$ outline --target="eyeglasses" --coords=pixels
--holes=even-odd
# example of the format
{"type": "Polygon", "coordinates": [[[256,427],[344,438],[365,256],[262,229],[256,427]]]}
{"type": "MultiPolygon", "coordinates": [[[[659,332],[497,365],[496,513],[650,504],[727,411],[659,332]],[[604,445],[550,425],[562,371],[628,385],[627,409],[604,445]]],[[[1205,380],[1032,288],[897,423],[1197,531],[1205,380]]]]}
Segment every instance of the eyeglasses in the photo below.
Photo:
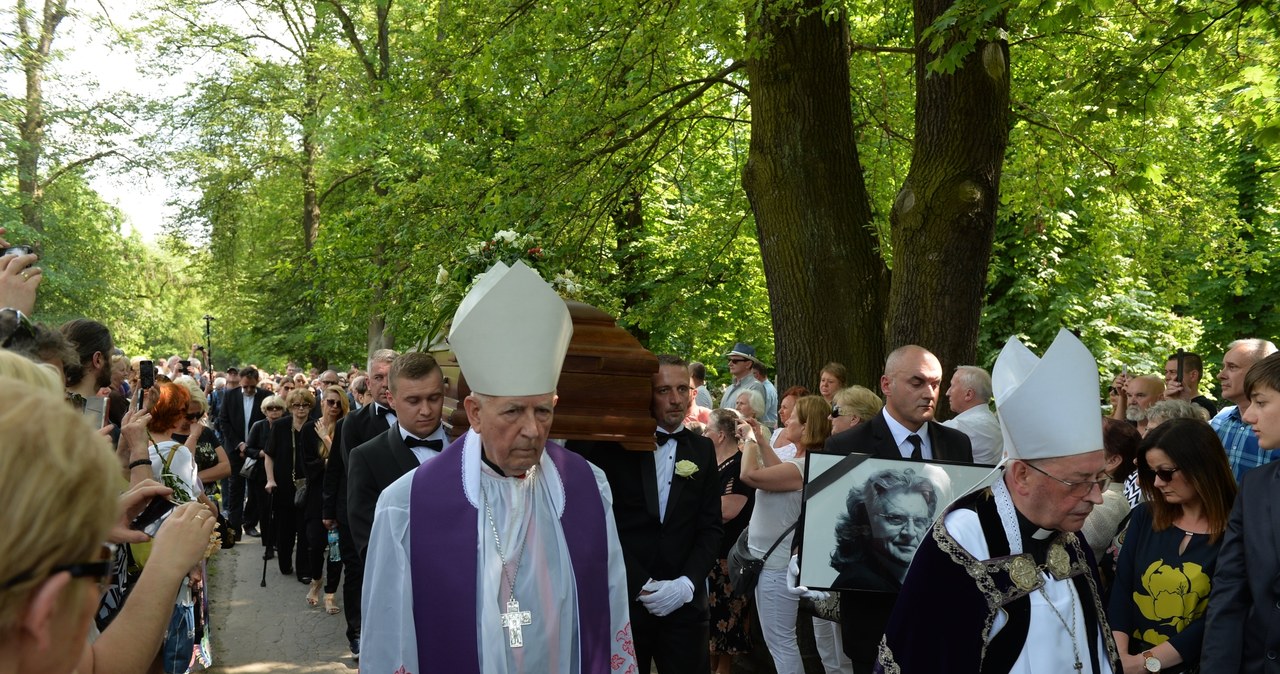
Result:
{"type": "MultiPolygon", "coordinates": [[[[105,543],[101,548],[105,558],[100,560],[55,566],[50,569],[46,578],[66,571],[73,578],[93,578],[97,580],[100,593],[104,593],[108,587],[112,586],[114,575],[114,561],[116,548],[114,544],[105,543]]],[[[29,570],[16,575],[1,585],[0,589],[6,590],[19,584],[33,580],[35,571],[29,570]]]]}
{"type": "Polygon", "coordinates": [[[340,401],[336,399],[325,399],[325,404],[329,406],[337,407],[340,405],[340,401]]]}
{"type": "Polygon", "coordinates": [[[1034,464],[1029,462],[1023,462],[1028,466],[1048,477],[1068,487],[1070,495],[1078,497],[1082,497],[1092,492],[1092,489],[1096,486],[1100,492],[1105,492],[1111,482],[1111,477],[1105,477],[1095,480],[1073,482],[1061,479],[1045,471],[1034,464]]]}
{"type": "Polygon", "coordinates": [[[311,405],[303,403],[296,403],[289,406],[293,409],[298,410],[302,410],[311,409],[311,405]]]}
{"type": "Polygon", "coordinates": [[[877,516],[884,520],[888,524],[893,527],[900,528],[904,527],[909,523],[913,524],[917,530],[926,529],[932,524],[932,520],[926,517],[913,517],[897,513],[879,513],[877,516]]]}
{"type": "Polygon", "coordinates": [[[185,420],[193,422],[197,421],[203,416],[203,412],[198,412],[194,413],[190,413],[185,415],[185,420]]]}
{"type": "Polygon", "coordinates": [[[1144,469],[1148,474],[1160,479],[1163,482],[1168,483],[1172,482],[1175,473],[1179,472],[1181,468],[1163,469],[1152,469],[1148,467],[1144,469]]]}
{"type": "Polygon", "coordinates": [[[269,412],[273,411],[280,412],[284,411],[284,408],[280,406],[269,406],[264,408],[264,412],[269,412]]]}
{"type": "Polygon", "coordinates": [[[832,405],[832,410],[830,414],[830,418],[835,419],[839,418],[842,412],[839,406],[832,405]]]}

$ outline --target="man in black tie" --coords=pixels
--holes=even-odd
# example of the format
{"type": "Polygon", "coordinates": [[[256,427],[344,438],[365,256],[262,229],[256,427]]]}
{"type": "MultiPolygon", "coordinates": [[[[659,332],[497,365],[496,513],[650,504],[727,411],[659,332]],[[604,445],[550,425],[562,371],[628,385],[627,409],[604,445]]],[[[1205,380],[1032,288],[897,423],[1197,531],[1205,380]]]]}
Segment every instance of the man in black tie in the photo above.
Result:
{"type": "Polygon", "coordinates": [[[391,404],[399,420],[385,432],[352,450],[349,455],[348,478],[348,516],[352,535],[360,560],[365,558],[377,500],[382,491],[397,479],[439,453],[448,439],[441,422],[444,394],[443,374],[434,357],[426,353],[412,352],[400,356],[391,364],[390,372],[391,404]]]}
{"type": "Polygon", "coordinates": [[[340,420],[335,432],[339,440],[336,451],[331,450],[324,481],[323,515],[327,527],[336,526],[339,533],[339,545],[345,568],[343,583],[343,597],[347,627],[346,633],[352,653],[358,657],[363,575],[363,562],[350,532],[347,469],[352,450],[385,432],[398,419],[389,406],[388,378],[391,366],[399,354],[394,350],[382,349],[374,352],[369,361],[369,373],[366,380],[372,402],[340,420]]]}
{"type": "MultiPolygon", "coordinates": [[[[920,346],[906,345],[895,350],[888,356],[880,384],[886,403],[881,412],[864,423],[830,437],[825,444],[825,451],[842,454],[863,453],[885,458],[910,458],[973,463],[971,440],[963,432],[943,426],[933,420],[942,381],[942,368],[936,356],[920,346]]],[[[896,594],[872,592],[841,592],[842,613],[841,636],[843,649],[853,662],[855,673],[870,672],[876,657],[878,644],[893,607],[896,594]]]]}
{"type": "Polygon", "coordinates": [[[588,458],[604,471],[613,493],[613,509],[626,565],[635,653],[640,671],[649,671],[652,662],[663,674],[703,674],[710,669],[706,578],[717,557],[722,532],[720,498],[714,448],[710,440],[694,434],[681,425],[690,402],[690,374],[686,363],[676,357],[659,355],[659,371],[653,377],[652,413],[658,423],[655,453],[628,451],[615,444],[590,447],[588,458]]]}

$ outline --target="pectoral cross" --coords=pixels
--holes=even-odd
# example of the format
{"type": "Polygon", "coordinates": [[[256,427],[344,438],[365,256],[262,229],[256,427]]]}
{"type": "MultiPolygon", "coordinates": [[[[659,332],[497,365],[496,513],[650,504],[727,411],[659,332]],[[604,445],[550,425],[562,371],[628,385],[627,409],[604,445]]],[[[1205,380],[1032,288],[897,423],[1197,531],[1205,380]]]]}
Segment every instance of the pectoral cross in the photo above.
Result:
{"type": "Polygon", "coordinates": [[[503,627],[509,629],[509,647],[514,648],[523,647],[522,625],[531,625],[531,611],[521,611],[518,601],[513,598],[507,602],[507,612],[500,615],[503,627]]]}

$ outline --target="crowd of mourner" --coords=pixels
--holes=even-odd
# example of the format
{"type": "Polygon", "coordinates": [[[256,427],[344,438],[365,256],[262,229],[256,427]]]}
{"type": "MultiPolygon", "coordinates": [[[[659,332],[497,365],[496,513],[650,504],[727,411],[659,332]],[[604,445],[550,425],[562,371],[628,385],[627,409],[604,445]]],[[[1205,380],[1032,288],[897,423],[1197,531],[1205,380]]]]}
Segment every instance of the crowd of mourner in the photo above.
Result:
{"type": "Polygon", "coordinates": [[[362,367],[273,373],[249,364],[213,371],[203,346],[163,358],[124,353],[113,344],[110,322],[81,318],[54,327],[37,321],[38,259],[19,250],[0,260],[0,672],[185,672],[212,667],[211,625],[235,607],[209,611],[207,563],[217,551],[260,538],[262,558],[299,583],[299,602],[344,622],[351,653],[369,672],[733,672],[735,657],[765,648],[778,673],[803,673],[798,623],[809,623],[823,670],[834,672],[1280,672],[1280,467],[1269,450],[1280,447],[1280,355],[1270,340],[1241,337],[1220,354],[1168,353],[1163,372],[1117,372],[1102,392],[1096,360],[1067,330],[1039,355],[1011,338],[992,368],[941,362],[923,345],[902,345],[888,355],[877,391],[853,383],[840,362],[788,378],[813,384],[775,388],[768,366],[747,343],[727,348],[718,387],[703,364],[660,354],[652,381],[653,451],[630,451],[607,439],[552,441],[558,382],[573,327],[563,302],[532,269],[499,265],[475,284],[455,316],[447,337],[472,394],[460,402],[470,428],[457,437],[445,422],[446,377],[430,353],[377,350],[362,367]],[[1210,363],[1220,386],[1211,399],[1210,363]]]}

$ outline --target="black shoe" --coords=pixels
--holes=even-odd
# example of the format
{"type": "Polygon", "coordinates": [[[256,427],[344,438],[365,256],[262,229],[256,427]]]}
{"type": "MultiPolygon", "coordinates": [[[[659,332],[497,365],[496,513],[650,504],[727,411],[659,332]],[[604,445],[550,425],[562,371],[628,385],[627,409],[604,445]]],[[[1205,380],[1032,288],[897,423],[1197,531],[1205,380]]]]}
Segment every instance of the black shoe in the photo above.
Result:
{"type": "Polygon", "coordinates": [[[244,528],[243,534],[247,536],[256,538],[261,537],[261,535],[257,528],[252,526],[248,526],[244,528]]]}
{"type": "Polygon", "coordinates": [[[267,547],[264,555],[264,559],[270,560],[275,558],[275,552],[273,547],[267,547]]]}
{"type": "Polygon", "coordinates": [[[360,638],[358,637],[349,641],[349,646],[350,644],[350,649],[354,658],[359,659],[360,649],[360,638]]]}
{"type": "Polygon", "coordinates": [[[301,584],[308,585],[312,583],[312,578],[308,576],[299,574],[297,577],[297,579],[301,584]]]}
{"type": "Polygon", "coordinates": [[[242,538],[242,532],[240,527],[237,527],[232,530],[233,534],[234,542],[239,543],[242,538]]]}
{"type": "Polygon", "coordinates": [[[293,570],[292,566],[281,565],[280,568],[282,575],[293,575],[293,570]]]}

